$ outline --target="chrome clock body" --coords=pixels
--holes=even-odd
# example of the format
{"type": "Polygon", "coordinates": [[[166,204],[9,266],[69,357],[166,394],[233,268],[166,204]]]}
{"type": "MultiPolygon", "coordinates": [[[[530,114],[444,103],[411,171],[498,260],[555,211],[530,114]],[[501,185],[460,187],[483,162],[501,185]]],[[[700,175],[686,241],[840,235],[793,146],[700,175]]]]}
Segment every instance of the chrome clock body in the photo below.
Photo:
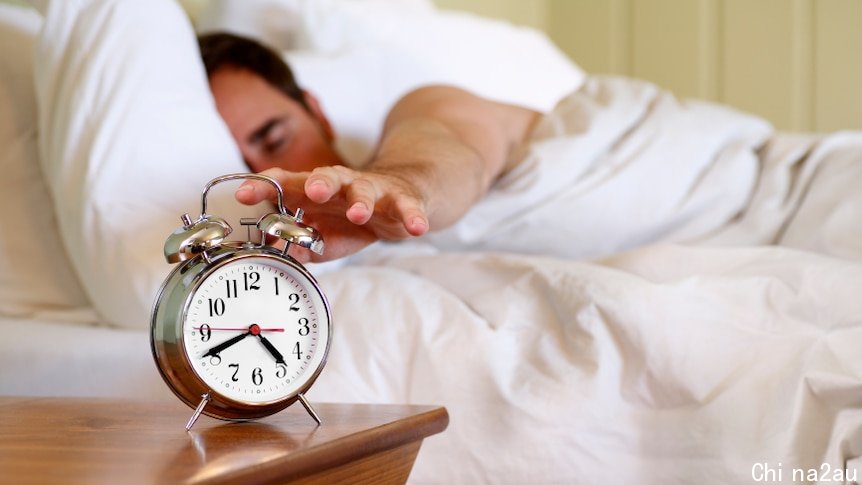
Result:
{"type": "Polygon", "coordinates": [[[151,347],[155,362],[165,382],[177,397],[196,411],[185,428],[190,429],[200,414],[227,420],[255,419],[275,413],[299,400],[316,421],[321,421],[304,396],[325,366],[331,340],[331,311],[325,296],[315,278],[286,251],[293,244],[322,253],[323,240],[315,230],[301,222],[301,209],[290,215],[283,206],[281,187],[272,179],[258,174],[234,174],[213,179],[203,191],[201,216],[195,222],[185,213],[181,218],[184,224],[165,241],[165,256],[168,261],[181,263],[168,276],[158,292],[151,316],[151,347]],[[212,186],[223,181],[240,178],[260,179],[273,184],[277,188],[279,212],[266,215],[259,219],[242,219],[242,224],[260,229],[259,242],[248,242],[224,242],[232,227],[223,219],[206,214],[206,194],[212,186]],[[281,250],[266,244],[266,233],[285,242],[281,250]]]}
{"type": "Polygon", "coordinates": [[[194,409],[203,395],[209,393],[210,400],[203,412],[210,416],[225,419],[243,419],[263,417],[284,409],[310,388],[325,365],[331,339],[331,315],[328,303],[314,278],[297,262],[268,247],[248,248],[226,246],[213,251],[208,262],[202,258],[188,260],[173,271],[162,286],[153,312],[151,338],[152,348],[160,373],[177,397],[194,409]],[[288,346],[278,344],[288,340],[269,338],[286,363],[283,372],[259,338],[272,328],[279,328],[277,333],[292,336],[288,346]],[[235,278],[219,275],[219,271],[248,268],[247,274],[259,274],[258,290],[245,290],[241,273],[235,278]],[[239,315],[229,307],[245,293],[244,307],[253,305],[265,311],[250,316],[239,315]],[[243,340],[213,356],[203,357],[207,350],[240,335],[248,335],[243,340]],[[271,268],[299,284],[298,288],[280,284],[279,295],[275,295],[275,285],[264,284],[284,281],[260,267],[271,268]],[[312,308],[300,314],[313,317],[290,315],[299,304],[312,308]],[[257,298],[251,292],[271,292],[275,298],[257,298]],[[264,330],[255,336],[249,329],[253,324],[264,330]],[[203,306],[201,318],[195,318],[191,312],[203,306]],[[263,306],[277,298],[283,300],[283,304],[263,306]],[[234,298],[227,298],[233,282],[236,287],[234,298]],[[246,397],[237,394],[236,389],[253,392],[246,397]],[[230,354],[245,350],[240,357],[232,360],[230,354]],[[265,391],[266,399],[260,399],[255,391],[265,391]],[[273,391],[269,390],[273,380],[280,385],[273,391]],[[300,345],[311,339],[315,339],[313,346],[300,345]],[[203,290],[208,282],[212,288],[204,295],[203,290]],[[259,385],[255,384],[254,375],[261,376],[259,385]],[[209,325],[208,332],[201,330],[202,325],[209,325]],[[210,369],[216,372],[215,377],[206,373],[210,369]],[[307,327],[298,322],[307,318],[307,327]],[[256,352],[261,358],[248,358],[256,352]],[[271,361],[269,368],[260,361],[271,361]],[[297,295],[297,304],[289,295],[297,295]],[[208,314],[212,304],[214,313],[208,314]],[[262,371],[253,375],[255,368],[262,371]]]}

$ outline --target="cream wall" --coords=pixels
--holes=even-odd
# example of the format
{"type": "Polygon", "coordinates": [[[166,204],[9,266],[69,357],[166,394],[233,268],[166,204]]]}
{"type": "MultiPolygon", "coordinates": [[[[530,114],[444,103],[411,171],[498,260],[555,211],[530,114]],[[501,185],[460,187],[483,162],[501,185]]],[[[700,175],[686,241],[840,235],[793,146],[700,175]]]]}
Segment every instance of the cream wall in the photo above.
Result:
{"type": "Polygon", "coordinates": [[[681,96],[703,98],[723,102],[768,118],[780,129],[798,131],[831,131],[841,129],[862,129],[862,0],[458,0],[437,0],[438,6],[468,10],[545,30],[557,44],[588,72],[621,74],[650,80],[670,89],[681,96]]]}

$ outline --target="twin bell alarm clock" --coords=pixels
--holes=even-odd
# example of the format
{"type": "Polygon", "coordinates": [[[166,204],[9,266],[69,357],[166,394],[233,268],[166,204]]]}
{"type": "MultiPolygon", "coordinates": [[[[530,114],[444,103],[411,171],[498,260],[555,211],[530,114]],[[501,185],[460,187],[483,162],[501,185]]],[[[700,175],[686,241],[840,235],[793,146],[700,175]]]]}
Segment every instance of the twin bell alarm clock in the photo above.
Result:
{"type": "Polygon", "coordinates": [[[280,411],[298,400],[319,425],[320,418],[304,396],[325,365],[331,339],[331,315],[327,300],[318,283],[304,266],[287,254],[293,244],[322,255],[324,244],[319,232],[302,222],[302,209],[291,213],[284,208],[284,191],[274,179],[260,174],[231,174],[212,179],[203,189],[201,214],[194,220],[187,214],[181,215],[182,225],[166,239],[164,253],[168,263],[178,264],[160,287],[151,317],[151,347],[156,364],[164,380],[177,397],[195,410],[185,428],[189,431],[201,413],[224,420],[244,420],[264,417],[280,411]],[[277,211],[256,219],[240,219],[250,235],[246,241],[225,241],[233,229],[224,219],[207,213],[207,193],[216,184],[235,179],[257,179],[273,184],[277,193],[277,211]],[[283,242],[282,250],[267,244],[267,236],[283,242]]]}

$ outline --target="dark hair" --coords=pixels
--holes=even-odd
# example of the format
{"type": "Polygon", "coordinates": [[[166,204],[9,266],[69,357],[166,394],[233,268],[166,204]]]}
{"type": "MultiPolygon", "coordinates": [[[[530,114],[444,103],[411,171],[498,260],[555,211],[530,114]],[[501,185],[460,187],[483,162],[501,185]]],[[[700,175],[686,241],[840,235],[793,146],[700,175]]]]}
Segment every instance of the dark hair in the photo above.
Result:
{"type": "Polygon", "coordinates": [[[297,102],[309,111],[302,89],[297,84],[293,74],[286,62],[275,51],[252,39],[228,33],[219,32],[200,35],[198,39],[201,55],[208,78],[221,68],[227,66],[249,70],[263,78],[266,82],[297,102]]]}

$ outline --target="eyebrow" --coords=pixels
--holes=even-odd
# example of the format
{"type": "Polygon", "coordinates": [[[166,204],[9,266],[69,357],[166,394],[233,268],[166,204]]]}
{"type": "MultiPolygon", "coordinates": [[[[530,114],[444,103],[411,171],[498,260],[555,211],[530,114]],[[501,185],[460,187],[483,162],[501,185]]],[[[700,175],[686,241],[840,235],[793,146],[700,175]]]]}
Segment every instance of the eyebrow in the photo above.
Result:
{"type": "Polygon", "coordinates": [[[267,133],[271,130],[278,124],[284,121],[288,117],[285,115],[281,116],[275,117],[269,119],[262,125],[253,132],[247,137],[247,142],[250,144],[258,144],[262,139],[266,137],[267,133]]]}

